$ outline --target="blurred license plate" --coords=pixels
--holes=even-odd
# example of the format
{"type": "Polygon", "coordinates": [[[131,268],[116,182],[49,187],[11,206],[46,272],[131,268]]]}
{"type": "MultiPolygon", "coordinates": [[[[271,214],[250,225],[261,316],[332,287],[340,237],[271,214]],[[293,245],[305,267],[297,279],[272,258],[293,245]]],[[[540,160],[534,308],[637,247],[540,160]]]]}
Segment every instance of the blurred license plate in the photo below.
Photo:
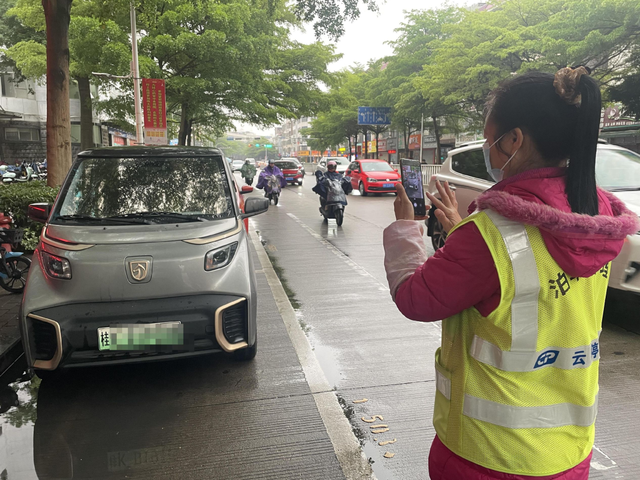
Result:
{"type": "Polygon", "coordinates": [[[291,177],[286,177],[287,182],[288,181],[291,181],[295,178],[291,177]]]}
{"type": "Polygon", "coordinates": [[[98,340],[99,350],[143,350],[153,346],[168,345],[184,345],[184,332],[182,322],[164,322],[162,323],[136,324],[124,324],[98,328],[98,340]]]}
{"type": "Polygon", "coordinates": [[[387,188],[391,188],[395,185],[392,183],[386,183],[382,185],[384,186],[382,187],[387,188]]]}

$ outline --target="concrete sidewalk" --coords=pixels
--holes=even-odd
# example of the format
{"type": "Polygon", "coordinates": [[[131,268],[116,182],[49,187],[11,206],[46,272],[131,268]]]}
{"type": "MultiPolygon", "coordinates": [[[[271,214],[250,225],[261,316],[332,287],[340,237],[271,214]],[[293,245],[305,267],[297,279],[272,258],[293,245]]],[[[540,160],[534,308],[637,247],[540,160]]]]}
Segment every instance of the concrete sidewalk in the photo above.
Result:
{"type": "Polygon", "coordinates": [[[12,294],[0,289],[0,375],[19,357],[22,352],[22,347],[20,341],[20,335],[18,323],[18,314],[22,299],[22,295],[12,294]]]}

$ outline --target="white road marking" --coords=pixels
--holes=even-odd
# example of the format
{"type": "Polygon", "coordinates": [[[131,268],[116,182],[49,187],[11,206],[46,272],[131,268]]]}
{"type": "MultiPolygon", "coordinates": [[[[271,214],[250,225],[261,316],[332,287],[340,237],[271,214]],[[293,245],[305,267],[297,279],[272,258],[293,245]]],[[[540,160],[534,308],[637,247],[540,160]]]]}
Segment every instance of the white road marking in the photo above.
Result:
{"type": "Polygon", "coordinates": [[[305,230],[330,251],[352,268],[356,273],[362,276],[371,278],[375,283],[379,285],[379,291],[389,292],[388,286],[382,283],[365,269],[342,252],[331,243],[302,221],[295,215],[291,213],[286,214],[295,221],[305,230]]]}

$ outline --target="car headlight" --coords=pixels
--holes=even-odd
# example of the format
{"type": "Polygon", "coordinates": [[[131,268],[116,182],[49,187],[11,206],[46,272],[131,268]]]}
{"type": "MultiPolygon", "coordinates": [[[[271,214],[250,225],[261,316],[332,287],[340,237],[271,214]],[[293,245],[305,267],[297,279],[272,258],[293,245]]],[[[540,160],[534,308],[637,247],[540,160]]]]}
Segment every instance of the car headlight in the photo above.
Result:
{"type": "Polygon", "coordinates": [[[367,178],[367,181],[370,182],[377,182],[378,180],[374,178],[367,178]]]}
{"type": "Polygon", "coordinates": [[[234,257],[238,246],[238,242],[234,242],[234,243],[218,248],[207,253],[205,257],[205,270],[210,271],[222,268],[228,265],[234,257]]]}
{"type": "Polygon", "coordinates": [[[70,262],[65,258],[57,256],[41,250],[40,253],[43,267],[45,271],[50,277],[58,279],[70,279],[72,278],[70,262]]]}

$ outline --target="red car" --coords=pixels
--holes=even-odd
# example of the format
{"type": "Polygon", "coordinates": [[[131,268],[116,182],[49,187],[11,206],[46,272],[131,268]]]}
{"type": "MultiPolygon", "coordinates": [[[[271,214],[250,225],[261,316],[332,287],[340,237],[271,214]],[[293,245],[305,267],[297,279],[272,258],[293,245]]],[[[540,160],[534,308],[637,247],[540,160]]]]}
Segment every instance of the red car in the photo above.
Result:
{"type": "Polygon", "coordinates": [[[363,159],[352,162],[346,172],[346,175],[351,177],[352,185],[354,189],[358,189],[362,196],[366,196],[370,193],[396,193],[395,185],[401,181],[400,174],[385,161],[377,159],[363,159]]]}
{"type": "Polygon", "coordinates": [[[302,164],[296,159],[282,159],[275,161],[275,165],[282,171],[286,181],[288,184],[292,184],[296,183],[301,186],[303,185],[304,174],[305,174],[302,164]]]}

